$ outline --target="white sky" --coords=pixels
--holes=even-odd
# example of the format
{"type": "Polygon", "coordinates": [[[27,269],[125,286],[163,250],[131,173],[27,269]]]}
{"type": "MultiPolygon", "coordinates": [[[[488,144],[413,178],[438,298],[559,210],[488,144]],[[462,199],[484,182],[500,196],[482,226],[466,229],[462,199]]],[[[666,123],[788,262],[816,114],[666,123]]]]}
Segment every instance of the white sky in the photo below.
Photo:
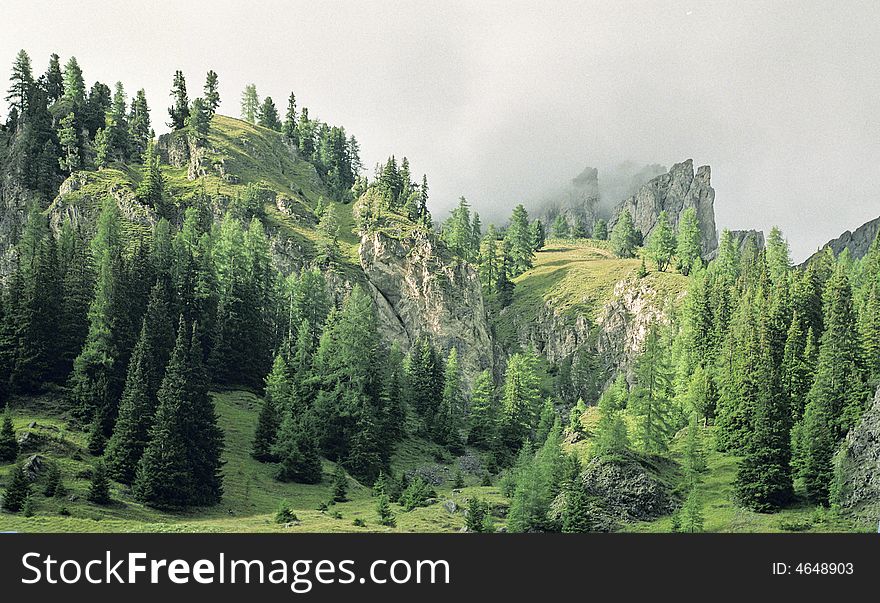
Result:
{"type": "Polygon", "coordinates": [[[174,70],[184,70],[191,97],[200,94],[206,70],[217,70],[221,83],[221,113],[237,115],[240,90],[251,81],[282,108],[291,89],[314,116],[344,127],[358,138],[368,167],[392,153],[409,157],[416,173],[428,172],[434,212],[442,212],[464,194],[483,215],[504,216],[515,203],[532,199],[576,176],[588,164],[602,169],[629,160],[668,165],[687,158],[712,166],[718,228],[783,228],[798,260],[829,239],[880,214],[880,64],[880,2],[747,1],[529,2],[385,1],[381,2],[190,0],[104,1],[3,0],[0,10],[0,67],[7,70],[19,48],[28,50],[39,73],[44,70],[51,52],[78,57],[89,85],[97,79],[109,84],[121,79],[129,92],[145,87],[156,127],[167,121],[168,91],[174,70]]]}

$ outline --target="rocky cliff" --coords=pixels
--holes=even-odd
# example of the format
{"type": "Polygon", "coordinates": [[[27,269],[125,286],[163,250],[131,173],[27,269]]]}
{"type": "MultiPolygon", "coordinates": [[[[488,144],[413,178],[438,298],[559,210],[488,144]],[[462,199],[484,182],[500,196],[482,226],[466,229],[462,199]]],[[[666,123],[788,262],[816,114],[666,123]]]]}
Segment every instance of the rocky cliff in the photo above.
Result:
{"type": "Polygon", "coordinates": [[[405,350],[422,335],[426,335],[443,354],[453,347],[457,349],[466,381],[470,384],[481,370],[494,368],[493,348],[487,316],[478,276],[469,264],[449,258],[436,244],[430,236],[419,230],[414,230],[399,239],[383,232],[369,232],[362,237],[359,253],[368,288],[376,303],[380,331],[386,339],[399,341],[405,350]]]}
{"type": "Polygon", "coordinates": [[[865,413],[859,424],[849,432],[843,443],[836,459],[836,481],[839,486],[837,501],[843,509],[870,520],[873,524],[880,515],[880,388],[878,388],[871,406],[865,413]]]}
{"type": "MultiPolygon", "coordinates": [[[[642,279],[631,276],[622,279],[615,284],[609,297],[601,303],[597,316],[577,311],[556,309],[552,301],[545,301],[533,319],[524,315],[513,318],[517,344],[523,348],[532,346],[551,362],[559,362],[583,349],[596,354],[600,361],[602,372],[611,377],[621,371],[628,373],[642,349],[649,326],[654,322],[664,324],[670,319],[667,313],[667,279],[676,277],[668,274],[659,277],[655,274],[642,279]],[[666,287],[661,287],[658,278],[662,278],[666,287]]],[[[673,293],[672,303],[676,302],[685,294],[683,285],[673,293]]]]}
{"type": "Polygon", "coordinates": [[[654,227],[661,211],[667,211],[673,227],[677,226],[680,215],[685,208],[695,208],[700,228],[704,256],[712,254],[718,245],[714,213],[714,202],[715,192],[711,185],[711,172],[709,166],[701,166],[694,172],[693,160],[689,159],[681,163],[675,164],[667,173],[654,178],[642,186],[636,194],[621,202],[614,208],[609,224],[609,229],[613,227],[622,212],[628,209],[632,216],[636,229],[640,230],[646,239],[654,227]]]}
{"type": "MultiPolygon", "coordinates": [[[[839,255],[844,249],[848,249],[850,254],[853,259],[861,259],[867,252],[880,231],[880,216],[864,224],[853,231],[846,231],[838,237],[826,243],[822,248],[830,247],[835,255],[839,255]]],[[[820,252],[818,252],[806,260],[803,265],[807,264],[820,252]]]]}

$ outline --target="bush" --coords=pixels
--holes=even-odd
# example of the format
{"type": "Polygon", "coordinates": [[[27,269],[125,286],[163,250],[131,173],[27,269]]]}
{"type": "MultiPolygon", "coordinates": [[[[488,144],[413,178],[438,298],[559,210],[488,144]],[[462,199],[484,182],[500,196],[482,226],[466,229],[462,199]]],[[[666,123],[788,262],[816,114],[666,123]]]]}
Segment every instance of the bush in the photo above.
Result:
{"type": "Polygon", "coordinates": [[[279,524],[285,524],[299,521],[296,515],[290,507],[288,501],[283,500],[280,504],[275,516],[275,522],[279,524]]]}
{"type": "Polygon", "coordinates": [[[407,513],[418,507],[428,506],[427,500],[436,496],[436,492],[419,477],[417,475],[410,483],[401,495],[399,503],[407,513]]]}
{"type": "Polygon", "coordinates": [[[365,527],[367,526],[366,522],[362,519],[361,518],[357,518],[353,520],[353,525],[357,527],[365,527]]]}

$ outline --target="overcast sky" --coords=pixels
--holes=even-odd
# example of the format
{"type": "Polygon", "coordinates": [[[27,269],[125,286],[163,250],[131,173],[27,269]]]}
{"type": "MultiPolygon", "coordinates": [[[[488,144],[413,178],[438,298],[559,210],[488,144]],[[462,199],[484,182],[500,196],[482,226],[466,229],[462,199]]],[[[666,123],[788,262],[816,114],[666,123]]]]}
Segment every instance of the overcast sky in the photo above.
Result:
{"type": "Polygon", "coordinates": [[[270,1],[246,3],[239,0],[122,2],[99,0],[61,1],[3,0],[0,60],[9,66],[19,48],[26,48],[41,73],[51,52],[78,57],[89,86],[96,78],[109,84],[121,79],[129,92],[145,87],[155,125],[167,121],[168,91],[174,70],[184,70],[192,96],[199,94],[207,69],[217,70],[221,80],[222,113],[238,116],[240,90],[251,81],[281,107],[291,89],[314,117],[342,126],[358,137],[368,166],[391,154],[408,156],[415,172],[428,174],[434,212],[441,212],[464,194],[483,214],[506,214],[515,203],[537,198],[575,176],[588,164],[603,169],[627,160],[668,165],[687,158],[712,166],[718,228],[782,228],[799,260],[825,241],[880,214],[880,2],[777,1],[501,2],[396,2],[270,1]]]}

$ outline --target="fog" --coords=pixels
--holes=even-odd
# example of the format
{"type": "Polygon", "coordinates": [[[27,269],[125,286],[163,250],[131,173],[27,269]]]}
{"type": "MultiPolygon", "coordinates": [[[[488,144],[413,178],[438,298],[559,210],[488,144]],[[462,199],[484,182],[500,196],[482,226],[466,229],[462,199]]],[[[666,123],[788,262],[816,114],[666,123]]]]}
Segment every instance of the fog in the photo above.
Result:
{"type": "Polygon", "coordinates": [[[368,167],[392,154],[408,156],[415,172],[428,174],[433,211],[439,215],[464,194],[483,215],[506,215],[515,203],[536,200],[570,181],[588,165],[607,170],[626,162],[669,165],[687,158],[712,166],[718,227],[765,229],[780,225],[799,260],[827,240],[880,214],[878,167],[880,163],[880,6],[873,2],[685,2],[666,0],[635,2],[320,2],[158,1],[134,4],[97,0],[63,3],[40,0],[4,0],[0,60],[10,65],[18,48],[27,48],[38,71],[44,70],[50,52],[78,56],[88,82],[122,80],[130,92],[145,87],[156,125],[167,120],[168,91],[174,69],[184,69],[192,96],[198,95],[207,69],[215,69],[221,78],[222,113],[237,115],[240,90],[251,81],[282,105],[291,89],[313,115],[357,135],[368,167]]]}

